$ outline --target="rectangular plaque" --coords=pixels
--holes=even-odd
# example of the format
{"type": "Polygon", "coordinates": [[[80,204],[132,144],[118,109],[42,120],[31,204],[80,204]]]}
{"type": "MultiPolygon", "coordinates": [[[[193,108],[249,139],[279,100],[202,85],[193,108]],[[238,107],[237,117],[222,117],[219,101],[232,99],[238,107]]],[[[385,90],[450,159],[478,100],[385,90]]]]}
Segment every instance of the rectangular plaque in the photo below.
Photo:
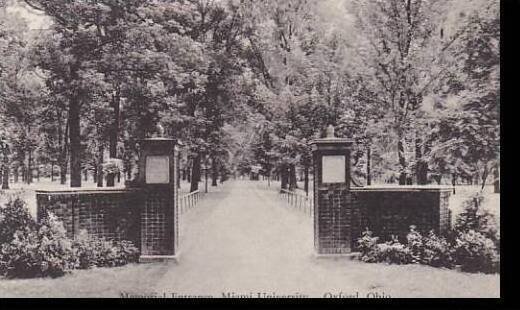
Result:
{"type": "Polygon", "coordinates": [[[345,172],[345,155],[332,155],[330,156],[322,156],[322,183],[346,183],[345,172]]]}
{"type": "Polygon", "coordinates": [[[170,173],[169,160],[169,156],[146,156],[146,184],[168,184],[170,180],[169,171],[170,173]]]}

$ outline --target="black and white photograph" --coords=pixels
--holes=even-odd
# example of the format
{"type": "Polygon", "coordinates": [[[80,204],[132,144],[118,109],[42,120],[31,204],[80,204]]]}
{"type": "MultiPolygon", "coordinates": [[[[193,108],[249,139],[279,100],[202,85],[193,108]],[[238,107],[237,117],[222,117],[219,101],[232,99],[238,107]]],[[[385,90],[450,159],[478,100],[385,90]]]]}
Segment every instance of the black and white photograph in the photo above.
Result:
{"type": "Polygon", "coordinates": [[[354,299],[449,298],[501,298],[501,164],[501,1],[489,0],[0,0],[0,299],[51,298],[92,298],[184,300],[189,299],[325,299],[346,303],[354,299]]]}

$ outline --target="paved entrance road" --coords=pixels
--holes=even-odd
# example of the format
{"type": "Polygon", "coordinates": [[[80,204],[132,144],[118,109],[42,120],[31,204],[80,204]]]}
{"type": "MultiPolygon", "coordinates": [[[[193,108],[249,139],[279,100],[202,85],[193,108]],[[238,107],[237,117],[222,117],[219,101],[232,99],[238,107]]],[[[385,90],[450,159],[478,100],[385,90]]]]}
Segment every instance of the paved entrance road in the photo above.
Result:
{"type": "Polygon", "coordinates": [[[312,297],[323,297],[326,293],[365,296],[370,293],[395,297],[463,297],[498,296],[499,276],[469,274],[417,265],[397,266],[378,264],[368,264],[346,259],[318,259],[313,256],[313,233],[312,220],[309,216],[292,209],[282,202],[275,191],[266,189],[256,182],[245,181],[227,184],[220,192],[213,193],[182,218],[180,265],[172,263],[152,291],[190,295],[209,295],[220,298],[225,294],[246,295],[262,293],[282,295],[306,295],[312,297]]]}

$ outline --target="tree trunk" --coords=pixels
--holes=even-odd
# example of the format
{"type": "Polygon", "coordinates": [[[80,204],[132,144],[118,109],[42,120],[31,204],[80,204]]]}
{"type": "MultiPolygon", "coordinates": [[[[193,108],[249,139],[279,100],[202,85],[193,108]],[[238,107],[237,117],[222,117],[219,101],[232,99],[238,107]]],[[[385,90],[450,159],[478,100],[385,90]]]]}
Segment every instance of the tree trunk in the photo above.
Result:
{"type": "Polygon", "coordinates": [[[307,196],[308,196],[309,192],[309,164],[306,162],[304,165],[304,189],[307,196]]]}
{"type": "Polygon", "coordinates": [[[400,168],[401,170],[399,178],[399,185],[406,185],[407,181],[407,173],[405,172],[406,166],[405,150],[404,146],[404,142],[402,138],[400,138],[398,142],[398,155],[400,168]]]}
{"type": "MultiPolygon", "coordinates": [[[[422,147],[423,142],[421,138],[416,137],[415,142],[415,148],[416,168],[415,172],[417,184],[420,185],[424,185],[428,184],[428,163],[424,160],[423,155],[424,154],[423,149],[423,145],[422,147]]],[[[416,136],[420,134],[416,132],[416,136]]],[[[425,149],[427,149],[427,146],[424,146],[425,149]]]]}
{"type": "Polygon", "coordinates": [[[482,177],[482,183],[481,190],[484,190],[486,183],[489,172],[489,170],[487,165],[486,163],[482,177]]]}
{"type": "Polygon", "coordinates": [[[281,167],[280,175],[281,177],[281,189],[287,189],[288,187],[289,179],[288,168],[286,164],[282,164],[281,167]]]}
{"type": "Polygon", "coordinates": [[[87,182],[88,180],[88,172],[86,168],[84,169],[83,170],[84,181],[87,182]]]}
{"type": "Polygon", "coordinates": [[[452,181],[453,191],[453,195],[457,194],[456,193],[456,183],[457,177],[458,177],[456,173],[453,173],[452,176],[452,181]]]}
{"type": "Polygon", "coordinates": [[[104,175],[103,170],[104,147],[104,146],[101,142],[98,147],[98,155],[97,174],[97,187],[103,187],[103,179],[104,175]]]}
{"type": "Polygon", "coordinates": [[[424,162],[422,148],[421,150],[422,139],[416,137],[415,141],[415,145],[416,169],[415,173],[416,175],[416,180],[418,185],[426,185],[428,182],[428,174],[427,176],[428,169],[428,165],[425,161],[424,162]]]}
{"type": "Polygon", "coordinates": [[[29,184],[33,183],[32,158],[32,150],[28,152],[28,160],[26,174],[26,183],[29,184]]]}
{"type": "Polygon", "coordinates": [[[367,150],[367,169],[366,173],[367,181],[367,186],[369,186],[372,184],[371,179],[371,147],[368,147],[367,150]]]}
{"type": "Polygon", "coordinates": [[[198,190],[199,180],[200,182],[201,176],[201,154],[197,154],[197,156],[193,159],[192,168],[191,183],[190,192],[192,192],[198,190]]]}
{"type": "Polygon", "coordinates": [[[296,173],[296,169],[295,164],[290,164],[289,167],[289,190],[293,191],[294,190],[298,188],[297,183],[296,173]]]}
{"type": "Polygon", "coordinates": [[[6,154],[4,154],[2,169],[2,189],[9,189],[9,171],[8,158],[6,154]]]}
{"type": "Polygon", "coordinates": [[[70,150],[70,187],[81,187],[81,148],[80,125],[80,105],[77,98],[73,98],[70,102],[69,111],[70,150]]]}
{"type": "Polygon", "coordinates": [[[60,182],[61,186],[66,184],[66,179],[68,167],[68,158],[69,160],[68,151],[69,147],[68,140],[69,133],[68,124],[65,131],[65,132],[63,145],[59,156],[60,178],[60,182]]]}
{"type": "Polygon", "coordinates": [[[218,177],[217,162],[215,158],[216,157],[212,157],[212,167],[211,165],[212,172],[211,176],[212,180],[212,186],[217,186],[218,182],[218,177]]]}
{"type": "Polygon", "coordinates": [[[93,182],[97,182],[98,178],[98,165],[96,162],[93,168],[93,182]]]}
{"type": "MultiPolygon", "coordinates": [[[[116,92],[114,96],[113,95],[112,105],[114,113],[113,116],[112,131],[111,129],[109,140],[109,157],[114,159],[117,158],[117,145],[119,136],[120,124],[120,92],[118,87],[116,87],[116,92]]],[[[107,187],[115,187],[115,180],[116,174],[110,172],[107,176],[107,187]]]]}
{"type": "Polygon", "coordinates": [[[19,179],[19,168],[17,165],[15,168],[14,166],[13,173],[14,183],[18,183],[19,179]]]}
{"type": "Polygon", "coordinates": [[[21,179],[22,183],[25,183],[26,181],[26,166],[24,162],[21,166],[21,179]]]}

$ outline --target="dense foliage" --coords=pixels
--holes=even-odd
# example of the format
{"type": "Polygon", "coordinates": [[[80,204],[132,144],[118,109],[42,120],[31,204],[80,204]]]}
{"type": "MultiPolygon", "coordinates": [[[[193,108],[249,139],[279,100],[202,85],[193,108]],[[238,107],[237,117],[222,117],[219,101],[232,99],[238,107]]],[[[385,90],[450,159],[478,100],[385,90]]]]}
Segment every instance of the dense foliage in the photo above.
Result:
{"type": "Polygon", "coordinates": [[[18,198],[7,203],[4,207],[0,207],[0,276],[11,278],[58,277],[75,269],[85,269],[93,267],[109,267],[122,266],[130,263],[137,262],[139,253],[137,248],[129,241],[110,241],[89,236],[83,231],[73,240],[67,237],[65,229],[60,221],[51,214],[40,223],[36,223],[30,215],[24,202],[18,198]]]}
{"type": "Polygon", "coordinates": [[[282,187],[295,188],[298,167],[304,172],[306,189],[312,163],[308,143],[313,139],[322,136],[328,124],[335,125],[338,135],[351,137],[357,142],[353,160],[356,175],[369,181],[425,184],[434,181],[441,183],[447,175],[451,180],[485,184],[490,174],[498,181],[499,139],[499,3],[491,0],[460,1],[304,0],[219,1],[195,0],[168,1],[62,0],[11,0],[2,2],[0,9],[0,128],[3,173],[31,183],[34,169],[48,173],[57,165],[63,184],[70,173],[70,186],[81,186],[81,171],[89,171],[99,186],[113,186],[116,174],[133,178],[138,140],[153,135],[158,121],[163,124],[168,134],[183,141],[180,171],[192,182],[192,190],[196,189],[204,167],[209,166],[214,185],[234,172],[246,173],[255,165],[261,165],[263,175],[281,177],[282,187]],[[114,159],[123,161],[118,169],[107,168],[106,162],[114,159]],[[29,18],[9,13],[21,9],[29,18]],[[40,23],[35,27],[30,16],[38,16],[40,23]]]}

